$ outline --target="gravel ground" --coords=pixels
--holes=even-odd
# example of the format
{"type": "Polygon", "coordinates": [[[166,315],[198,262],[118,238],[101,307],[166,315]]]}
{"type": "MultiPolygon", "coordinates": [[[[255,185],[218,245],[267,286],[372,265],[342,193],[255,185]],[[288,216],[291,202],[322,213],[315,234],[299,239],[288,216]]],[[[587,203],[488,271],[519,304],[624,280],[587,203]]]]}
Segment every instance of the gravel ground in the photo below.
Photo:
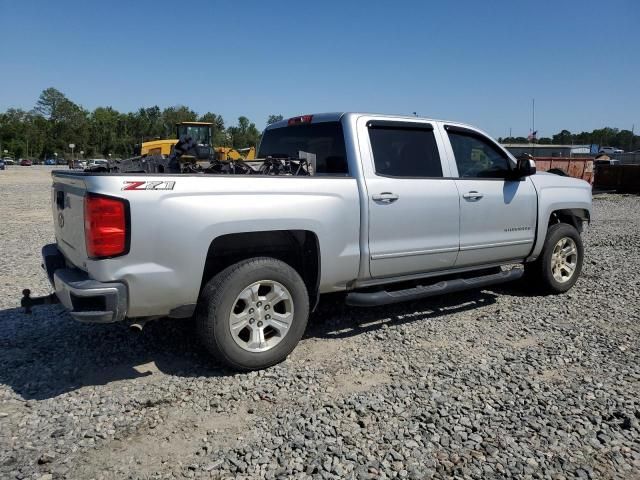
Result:
{"type": "Polygon", "coordinates": [[[531,296],[522,286],[514,285],[390,307],[361,310],[345,307],[337,296],[323,299],[304,340],[286,362],[262,372],[235,375],[212,362],[194,338],[192,321],[160,321],[149,324],[138,337],[121,324],[98,326],[77,324],[57,306],[36,307],[32,316],[22,315],[18,307],[21,288],[31,287],[36,295],[50,292],[38,259],[40,246],[53,238],[49,209],[49,168],[16,166],[0,173],[0,478],[8,478],[434,478],[640,478],[640,319],[640,196],[599,196],[595,201],[594,222],[585,237],[586,258],[583,275],[573,290],[562,296],[531,296]]]}

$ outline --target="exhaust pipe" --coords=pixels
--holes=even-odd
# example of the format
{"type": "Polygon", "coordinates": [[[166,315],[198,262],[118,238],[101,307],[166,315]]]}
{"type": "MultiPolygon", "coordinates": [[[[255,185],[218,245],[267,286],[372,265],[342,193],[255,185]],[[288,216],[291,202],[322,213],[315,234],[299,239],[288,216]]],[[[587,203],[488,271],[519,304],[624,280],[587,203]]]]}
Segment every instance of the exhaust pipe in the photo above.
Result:
{"type": "Polygon", "coordinates": [[[131,331],[135,333],[141,333],[146,322],[138,321],[140,322],[135,322],[130,325],[129,327],[131,331]]]}
{"type": "Polygon", "coordinates": [[[161,317],[157,316],[153,316],[151,317],[147,317],[139,318],[134,321],[129,326],[130,331],[134,332],[135,333],[141,333],[146,324],[161,317]]]}

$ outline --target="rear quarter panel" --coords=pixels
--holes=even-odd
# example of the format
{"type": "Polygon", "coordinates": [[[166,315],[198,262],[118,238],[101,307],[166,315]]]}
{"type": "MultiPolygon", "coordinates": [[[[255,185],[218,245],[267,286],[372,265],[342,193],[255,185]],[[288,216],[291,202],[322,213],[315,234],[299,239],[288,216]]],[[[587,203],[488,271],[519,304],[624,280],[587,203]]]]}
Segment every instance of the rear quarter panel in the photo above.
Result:
{"type": "Polygon", "coordinates": [[[214,239],[224,234],[274,230],[309,230],[317,235],[321,252],[321,292],[340,290],[358,275],[359,261],[360,206],[355,178],[315,177],[175,176],[97,176],[85,177],[88,191],[123,197],[129,200],[131,215],[131,248],[129,254],[111,260],[87,261],[87,270],[93,278],[103,281],[121,280],[128,284],[130,296],[129,316],[163,315],[178,306],[197,302],[207,252],[214,239]],[[147,190],[133,191],[122,190],[125,181],[150,181],[175,181],[174,189],[162,191],[147,190]]]}

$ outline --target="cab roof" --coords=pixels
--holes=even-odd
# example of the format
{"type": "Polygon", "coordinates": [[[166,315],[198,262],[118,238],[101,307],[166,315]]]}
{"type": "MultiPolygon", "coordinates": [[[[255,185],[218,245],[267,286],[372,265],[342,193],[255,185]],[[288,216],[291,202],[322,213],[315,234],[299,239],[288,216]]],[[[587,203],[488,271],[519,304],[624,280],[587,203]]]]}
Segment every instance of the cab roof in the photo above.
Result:
{"type": "Polygon", "coordinates": [[[267,126],[266,130],[285,127],[289,125],[290,120],[309,116],[313,118],[309,123],[313,124],[316,123],[340,121],[343,116],[378,116],[388,118],[396,118],[400,120],[415,120],[417,119],[425,121],[442,122],[459,125],[465,125],[459,122],[458,122],[411,115],[390,114],[369,112],[327,112],[325,113],[317,113],[300,115],[284,119],[267,126]]]}

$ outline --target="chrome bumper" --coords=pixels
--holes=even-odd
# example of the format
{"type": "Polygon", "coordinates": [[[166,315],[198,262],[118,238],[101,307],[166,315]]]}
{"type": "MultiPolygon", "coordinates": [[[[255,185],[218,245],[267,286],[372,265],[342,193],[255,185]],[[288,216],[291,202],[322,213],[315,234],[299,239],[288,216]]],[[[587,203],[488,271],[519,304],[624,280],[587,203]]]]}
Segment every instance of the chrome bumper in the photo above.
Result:
{"type": "Polygon", "coordinates": [[[82,322],[93,323],[109,323],[124,320],[126,316],[128,301],[128,294],[126,285],[118,282],[100,282],[89,278],[85,272],[72,268],[67,268],[64,257],[55,244],[49,244],[42,248],[43,266],[55,290],[55,294],[74,319],[82,322]]]}

